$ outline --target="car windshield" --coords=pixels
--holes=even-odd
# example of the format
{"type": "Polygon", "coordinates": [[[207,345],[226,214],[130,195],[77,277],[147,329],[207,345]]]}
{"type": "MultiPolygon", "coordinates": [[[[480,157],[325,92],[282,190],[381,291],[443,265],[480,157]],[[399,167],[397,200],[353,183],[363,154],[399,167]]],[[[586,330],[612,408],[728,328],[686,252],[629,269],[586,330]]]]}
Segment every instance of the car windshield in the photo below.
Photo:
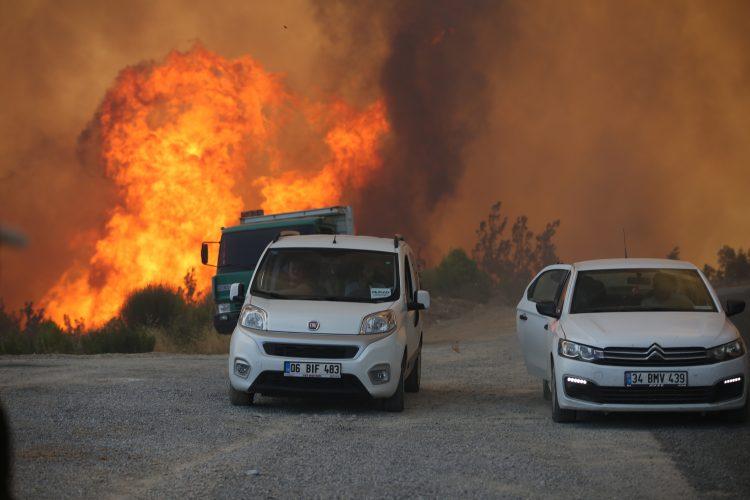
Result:
{"type": "Polygon", "coordinates": [[[571,307],[571,313],[670,311],[686,311],[717,312],[716,307],[705,283],[697,271],[692,269],[668,269],[649,268],[645,269],[617,269],[584,271],[578,272],[571,307]]]}
{"type": "Polygon", "coordinates": [[[250,293],[263,297],[281,299],[338,301],[347,302],[382,302],[395,300],[398,296],[398,284],[397,253],[343,249],[317,248],[282,248],[269,250],[264,257],[258,269],[250,293]]]}

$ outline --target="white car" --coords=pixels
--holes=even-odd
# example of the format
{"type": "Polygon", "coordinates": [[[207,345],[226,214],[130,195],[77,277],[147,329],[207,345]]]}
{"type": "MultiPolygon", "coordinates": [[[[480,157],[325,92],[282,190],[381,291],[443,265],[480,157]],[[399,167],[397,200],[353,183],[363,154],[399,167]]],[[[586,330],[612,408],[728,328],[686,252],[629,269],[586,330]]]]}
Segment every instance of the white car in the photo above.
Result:
{"type": "Polygon", "coordinates": [[[517,307],[517,331],[529,373],[543,380],[544,397],[551,400],[553,421],[559,422],[575,420],[577,411],[617,412],[628,411],[724,412],[734,420],[742,420],[748,415],[748,350],[737,330],[727,317],[744,311],[745,302],[729,300],[723,309],[715,292],[702,273],[692,263],[655,259],[610,259],[548,266],[531,281],[517,307]]]}
{"type": "Polygon", "coordinates": [[[228,364],[230,401],[236,405],[252,404],[255,394],[278,396],[298,396],[321,394],[380,399],[387,411],[403,411],[405,392],[418,392],[420,384],[421,356],[424,315],[430,304],[429,293],[420,289],[414,256],[409,246],[398,236],[392,239],[363,236],[327,235],[285,236],[273,241],[261,256],[246,296],[240,284],[232,285],[231,299],[244,301],[239,320],[232,334],[228,364]]]}

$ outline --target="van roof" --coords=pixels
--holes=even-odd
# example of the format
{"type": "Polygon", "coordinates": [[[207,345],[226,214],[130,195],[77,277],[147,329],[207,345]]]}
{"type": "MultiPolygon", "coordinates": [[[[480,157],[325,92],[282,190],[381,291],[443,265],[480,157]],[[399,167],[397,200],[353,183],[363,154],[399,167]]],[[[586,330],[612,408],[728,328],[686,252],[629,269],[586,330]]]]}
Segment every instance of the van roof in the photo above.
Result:
{"type": "Polygon", "coordinates": [[[330,234],[316,234],[312,235],[286,236],[279,238],[277,242],[272,242],[270,248],[340,248],[377,251],[390,252],[395,252],[398,250],[394,246],[394,239],[368,236],[350,235],[335,235],[335,244],[333,243],[334,239],[334,235],[330,234]]]}
{"type": "Polygon", "coordinates": [[[583,261],[575,263],[574,267],[579,270],[599,270],[629,268],[660,268],[683,269],[696,269],[696,266],[691,263],[685,261],[666,259],[624,258],[616,259],[604,259],[583,261]]]}

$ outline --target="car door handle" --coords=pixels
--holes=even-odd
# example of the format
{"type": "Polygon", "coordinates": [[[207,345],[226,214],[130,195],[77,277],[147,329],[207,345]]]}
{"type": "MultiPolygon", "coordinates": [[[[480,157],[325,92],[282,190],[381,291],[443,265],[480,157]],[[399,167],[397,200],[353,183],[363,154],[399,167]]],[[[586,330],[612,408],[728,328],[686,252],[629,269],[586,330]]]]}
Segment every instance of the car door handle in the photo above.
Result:
{"type": "Polygon", "coordinates": [[[519,319],[524,321],[528,320],[528,318],[526,314],[522,313],[519,317],[519,319]]]}

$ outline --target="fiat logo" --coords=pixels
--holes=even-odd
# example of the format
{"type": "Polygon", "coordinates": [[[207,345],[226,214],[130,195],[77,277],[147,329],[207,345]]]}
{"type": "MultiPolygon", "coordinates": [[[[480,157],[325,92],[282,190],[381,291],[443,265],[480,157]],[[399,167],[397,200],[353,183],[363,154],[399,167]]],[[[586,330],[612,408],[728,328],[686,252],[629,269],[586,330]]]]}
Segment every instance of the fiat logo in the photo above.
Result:
{"type": "Polygon", "coordinates": [[[320,325],[318,321],[310,321],[308,324],[308,329],[312,331],[316,331],[319,329],[320,325]]]}

